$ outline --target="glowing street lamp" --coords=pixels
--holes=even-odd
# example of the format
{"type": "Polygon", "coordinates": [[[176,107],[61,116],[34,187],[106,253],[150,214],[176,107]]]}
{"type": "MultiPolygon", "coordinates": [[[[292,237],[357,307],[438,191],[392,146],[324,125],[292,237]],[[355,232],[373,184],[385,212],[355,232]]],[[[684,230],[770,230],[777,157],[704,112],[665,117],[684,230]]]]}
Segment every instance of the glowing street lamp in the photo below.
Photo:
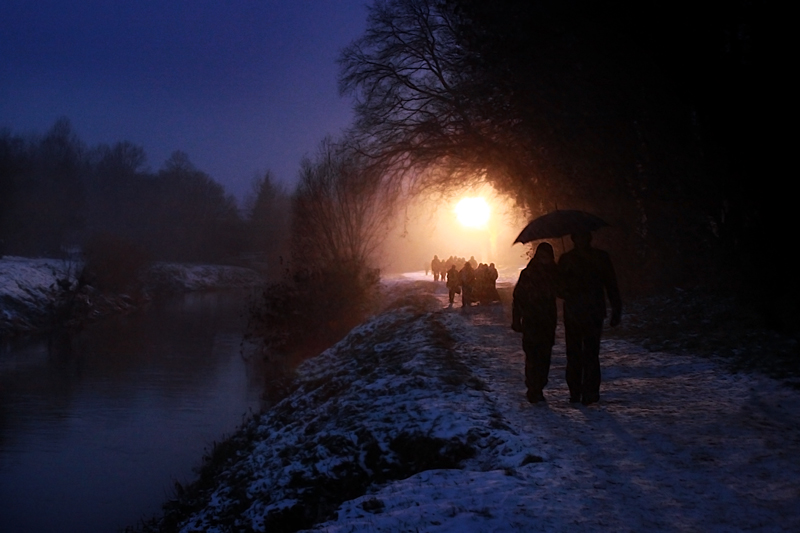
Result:
{"type": "Polygon", "coordinates": [[[496,241],[496,230],[488,224],[491,211],[489,205],[485,199],[481,197],[467,197],[461,199],[455,207],[455,213],[460,224],[466,228],[472,230],[477,230],[477,233],[472,233],[473,244],[479,248],[477,255],[481,256],[483,261],[487,262],[495,255],[496,241]]]}
{"type": "Polygon", "coordinates": [[[456,215],[460,223],[467,227],[479,229],[485,228],[490,216],[490,210],[488,205],[484,198],[476,197],[474,198],[464,198],[459,201],[455,208],[456,215]]]}

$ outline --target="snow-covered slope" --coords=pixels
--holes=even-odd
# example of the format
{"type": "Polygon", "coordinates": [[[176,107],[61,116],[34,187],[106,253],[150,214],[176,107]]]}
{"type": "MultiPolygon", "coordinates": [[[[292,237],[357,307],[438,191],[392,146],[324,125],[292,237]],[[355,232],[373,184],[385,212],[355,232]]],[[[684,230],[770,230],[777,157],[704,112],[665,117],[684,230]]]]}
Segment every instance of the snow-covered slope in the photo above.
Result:
{"type": "Polygon", "coordinates": [[[557,341],[546,404],[531,405],[525,401],[521,344],[501,306],[447,308],[443,287],[425,293],[433,284],[405,282],[391,288],[403,304],[354,329],[342,342],[300,367],[296,389],[280,403],[251,421],[223,447],[214,478],[206,478],[166,515],[164,524],[181,531],[288,531],[309,528],[319,531],[799,531],[800,519],[800,395],[765,377],[731,374],[707,359],[646,351],[625,341],[604,341],[601,354],[604,377],[600,403],[589,407],[570,405],[564,379],[563,334],[557,341]]]}
{"type": "Polygon", "coordinates": [[[54,259],[39,259],[5,256],[0,261],[0,334],[9,331],[29,331],[37,328],[47,313],[47,306],[52,300],[57,279],[62,279],[75,275],[75,263],[54,259]]]}
{"type": "Polygon", "coordinates": [[[159,291],[182,292],[252,287],[263,284],[264,280],[256,271],[246,268],[224,265],[212,265],[176,263],[157,263],[147,270],[145,277],[145,284],[151,290],[159,291]]]}

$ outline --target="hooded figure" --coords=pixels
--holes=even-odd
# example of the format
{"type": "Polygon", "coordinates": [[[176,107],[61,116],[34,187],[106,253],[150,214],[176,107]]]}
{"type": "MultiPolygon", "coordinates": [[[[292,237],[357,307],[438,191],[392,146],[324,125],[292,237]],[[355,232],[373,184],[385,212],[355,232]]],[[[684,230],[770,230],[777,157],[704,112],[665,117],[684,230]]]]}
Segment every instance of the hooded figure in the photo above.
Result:
{"type": "Polygon", "coordinates": [[[533,404],[544,400],[543,389],[547,384],[557,321],[556,297],[557,293],[558,273],[552,246],[547,243],[539,243],[534,256],[520,275],[513,293],[512,322],[512,330],[523,333],[523,347],[526,357],[525,371],[528,400],[533,404]]]}

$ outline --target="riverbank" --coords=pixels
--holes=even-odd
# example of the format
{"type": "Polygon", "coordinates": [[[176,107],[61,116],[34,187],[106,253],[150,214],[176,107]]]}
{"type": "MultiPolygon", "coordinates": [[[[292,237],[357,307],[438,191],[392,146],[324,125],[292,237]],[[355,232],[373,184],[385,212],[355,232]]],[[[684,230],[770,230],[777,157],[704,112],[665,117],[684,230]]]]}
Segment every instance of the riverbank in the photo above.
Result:
{"type": "Polygon", "coordinates": [[[165,513],[142,528],[146,531],[559,531],[576,529],[583,531],[796,531],[800,526],[800,466],[795,460],[800,450],[800,392],[760,373],[732,372],[728,366],[703,356],[644,348],[623,339],[605,339],[602,346],[604,381],[600,403],[589,407],[570,404],[564,380],[563,332],[559,328],[546,404],[530,405],[524,398],[524,362],[519,335],[510,331],[507,309],[501,306],[447,308],[444,289],[429,282],[397,282],[390,291],[398,301],[382,314],[354,329],[343,341],[301,366],[288,397],[244,424],[234,436],[211,450],[197,482],[182,489],[165,507],[165,513]]]}
{"type": "Polygon", "coordinates": [[[46,331],[55,325],[71,327],[71,322],[90,322],[112,314],[128,312],[160,295],[186,292],[256,287],[263,283],[263,278],[256,272],[247,268],[223,265],[199,265],[175,263],[157,263],[148,268],[141,281],[142,289],[139,294],[104,294],[90,286],[83,287],[78,291],[70,292],[76,286],[81,264],[75,261],[54,259],[5,256],[0,260],[0,337],[5,337],[46,331]],[[57,316],[67,305],[71,307],[70,313],[64,317],[57,316]]]}

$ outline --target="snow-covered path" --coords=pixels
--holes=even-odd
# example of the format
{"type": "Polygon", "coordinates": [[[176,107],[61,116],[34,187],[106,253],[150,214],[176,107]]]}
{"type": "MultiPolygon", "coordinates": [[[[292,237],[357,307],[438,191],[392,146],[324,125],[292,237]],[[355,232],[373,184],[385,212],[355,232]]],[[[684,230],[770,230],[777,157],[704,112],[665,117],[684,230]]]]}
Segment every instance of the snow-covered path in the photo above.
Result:
{"type": "Polygon", "coordinates": [[[525,399],[524,364],[520,335],[511,331],[509,314],[501,305],[447,308],[446,288],[415,279],[388,288],[400,303],[354,329],[342,342],[298,367],[296,388],[285,399],[251,421],[228,447],[235,452],[186,506],[192,510],[171,516],[181,532],[220,531],[295,531],[304,527],[328,533],[417,531],[428,532],[629,531],[800,531],[800,394],[767,377],[731,373],[713,361],[698,357],[648,352],[631,343],[607,339],[602,345],[603,382],[600,403],[588,407],[569,403],[565,383],[563,334],[558,334],[545,404],[530,405],[525,399]]]}
{"type": "Polygon", "coordinates": [[[769,530],[800,531],[800,395],[767,378],[750,375],[733,375],[709,359],[650,352],[624,341],[604,340],[602,346],[603,383],[600,403],[589,407],[568,403],[568,392],[564,378],[565,360],[562,330],[554,350],[549,384],[545,391],[547,404],[530,405],[524,398],[524,356],[518,334],[512,333],[502,309],[473,307],[463,317],[474,328],[474,342],[461,347],[485,361],[484,376],[500,412],[515,424],[520,436],[549,464],[548,475],[534,482],[544,490],[534,490],[519,502],[538,529],[558,529],[569,526],[590,530],[638,531],[769,530]]]}

